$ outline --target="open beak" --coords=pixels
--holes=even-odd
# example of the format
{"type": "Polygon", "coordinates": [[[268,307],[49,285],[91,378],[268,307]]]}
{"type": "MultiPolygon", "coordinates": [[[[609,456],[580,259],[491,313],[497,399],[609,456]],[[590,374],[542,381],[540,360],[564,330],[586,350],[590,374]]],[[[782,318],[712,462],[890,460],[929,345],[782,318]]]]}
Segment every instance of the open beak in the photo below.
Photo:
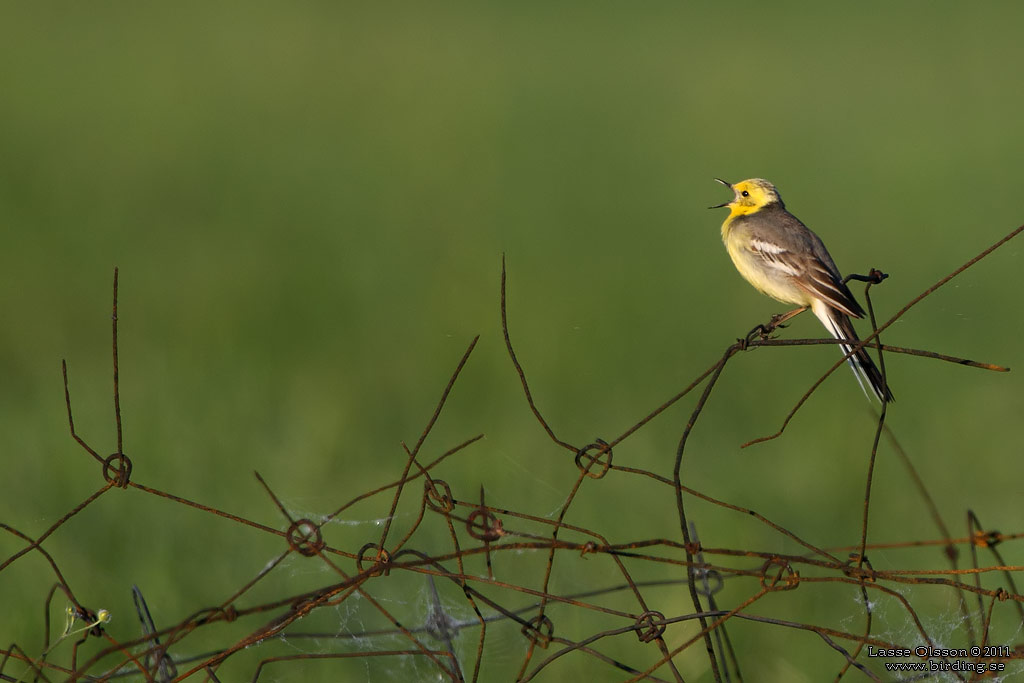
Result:
{"type": "MultiPolygon", "coordinates": [[[[713,209],[722,208],[728,206],[732,201],[728,201],[721,204],[709,207],[709,209],[713,209]]],[[[732,184],[726,181],[719,178],[715,178],[713,179],[722,184],[731,189],[732,189],[732,184]]]]}

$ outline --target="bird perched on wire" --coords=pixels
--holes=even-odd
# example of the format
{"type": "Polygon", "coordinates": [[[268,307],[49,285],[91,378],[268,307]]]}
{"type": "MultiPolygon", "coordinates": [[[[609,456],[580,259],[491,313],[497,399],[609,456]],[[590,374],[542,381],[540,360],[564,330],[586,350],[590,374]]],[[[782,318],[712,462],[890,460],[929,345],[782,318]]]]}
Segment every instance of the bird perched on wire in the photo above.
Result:
{"type": "MultiPolygon", "coordinates": [[[[755,178],[733,184],[715,178],[734,192],[733,200],[710,208],[728,207],[730,211],[721,228],[723,241],[737,270],[756,289],[782,302],[802,307],[779,318],[777,324],[809,308],[834,338],[856,343],[859,339],[849,317],[863,318],[864,311],[845,284],[839,271],[820,238],[787,210],[775,186],[766,180],[755,178]]],[[[847,359],[866,395],[865,382],[881,402],[891,401],[893,397],[880,372],[864,347],[847,359]]],[[[846,355],[853,347],[849,342],[839,345],[846,355]]]]}

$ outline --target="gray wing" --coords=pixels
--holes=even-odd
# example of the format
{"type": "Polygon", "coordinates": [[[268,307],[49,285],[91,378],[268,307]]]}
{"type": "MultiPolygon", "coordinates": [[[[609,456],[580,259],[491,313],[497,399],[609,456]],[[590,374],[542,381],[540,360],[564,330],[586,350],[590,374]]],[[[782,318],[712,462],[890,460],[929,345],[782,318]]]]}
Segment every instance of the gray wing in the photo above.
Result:
{"type": "Polygon", "coordinates": [[[863,317],[864,312],[847,286],[843,283],[841,274],[820,238],[789,212],[780,207],[771,207],[748,217],[744,226],[748,232],[750,249],[767,265],[782,272],[791,278],[792,282],[814,296],[823,300],[832,307],[854,317],[863,317]]]}

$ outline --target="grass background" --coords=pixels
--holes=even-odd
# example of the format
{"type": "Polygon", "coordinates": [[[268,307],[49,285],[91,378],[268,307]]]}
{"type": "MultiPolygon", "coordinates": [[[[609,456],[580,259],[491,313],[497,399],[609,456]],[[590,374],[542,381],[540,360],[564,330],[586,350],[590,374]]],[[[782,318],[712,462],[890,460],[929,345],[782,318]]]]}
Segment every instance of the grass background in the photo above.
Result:
{"type": "MultiPolygon", "coordinates": [[[[480,431],[488,437],[441,471],[461,499],[474,499],[482,483],[492,504],[546,515],[559,508],[575,475],[570,457],[550,445],[529,413],[502,344],[498,313],[499,259],[507,256],[512,334],[542,409],[560,436],[578,444],[621,432],[708,367],[733,339],[781,308],[738,278],[719,241],[722,212],[706,211],[728,196],[711,178],[769,177],[791,209],[822,236],[845,273],[879,267],[892,275],[874,298],[881,319],[1022,221],[1021,6],[917,2],[850,7],[740,2],[711,7],[668,3],[276,3],[156,5],[114,2],[70,5],[6,4],[0,11],[0,273],[0,449],[0,520],[35,536],[100,485],[98,467],[66,435],[59,359],[68,359],[78,430],[102,454],[115,450],[108,360],[111,269],[121,267],[121,392],[126,442],[137,480],[277,526],[281,520],[250,474],[258,469],[294,511],[322,515],[363,490],[396,478],[404,461],[399,441],[415,442],[460,354],[476,333],[480,343],[427,451],[434,454],[480,431]]],[[[689,445],[686,484],[759,512],[821,546],[855,544],[873,419],[848,371],[835,374],[798,416],[783,439],[744,452],[738,444],[775,430],[789,407],[836,357],[833,347],[759,350],[732,362],[689,445]]],[[[113,492],[46,543],[83,601],[114,610],[119,638],[132,637],[130,584],[142,585],[158,622],[171,623],[230,594],[280,548],[270,540],[130,492],[113,492]]],[[[958,534],[968,507],[1003,532],[1020,530],[1023,380],[910,357],[890,357],[887,366],[897,399],[888,419],[958,534]]],[[[887,342],[1020,367],[1020,244],[1012,243],[907,314],[884,336],[887,342]]],[[[619,541],[674,535],[672,495],[620,477],[591,488],[569,518],[619,541]]],[[[842,663],[812,636],[737,625],[740,659],[766,680],[816,680],[842,663]]],[[[40,649],[42,602],[51,580],[37,558],[24,558],[0,576],[1,641],[40,649]]],[[[890,541],[937,537],[890,449],[883,449],[876,474],[872,540],[890,541]]],[[[616,449],[616,462],[670,474],[676,441],[693,403],[683,403],[616,449]]],[[[794,551],[762,527],[695,504],[691,510],[708,545],[794,551]]],[[[809,622],[860,624],[854,590],[801,598],[809,622]]],[[[328,542],[358,548],[386,501],[359,508],[328,542]]],[[[499,679],[518,664],[522,645],[513,628],[485,675],[499,679]]],[[[551,673],[617,680],[614,670],[566,657],[551,673]]],[[[953,629],[949,595],[933,593],[929,626],[953,629]]],[[[323,675],[380,676],[396,663],[319,668],[323,675]]],[[[797,320],[784,336],[820,337],[816,320],[797,320]]],[[[326,583],[330,577],[294,564],[290,576],[326,583]]],[[[662,594],[678,614],[688,607],[679,589],[662,594]]],[[[875,567],[899,566],[906,558],[878,553],[875,567]]],[[[23,546],[9,535],[0,539],[4,558],[23,546]]],[[[684,673],[708,681],[696,654],[684,673]]],[[[938,550],[911,565],[944,566],[938,550]]]]}

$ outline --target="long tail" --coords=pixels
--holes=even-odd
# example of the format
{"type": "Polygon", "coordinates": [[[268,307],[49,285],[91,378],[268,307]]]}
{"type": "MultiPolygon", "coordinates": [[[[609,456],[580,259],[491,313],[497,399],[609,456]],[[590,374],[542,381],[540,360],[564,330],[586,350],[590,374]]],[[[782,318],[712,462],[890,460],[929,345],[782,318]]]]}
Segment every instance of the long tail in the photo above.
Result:
{"type": "MultiPolygon", "coordinates": [[[[893,402],[893,396],[883,378],[881,373],[869,355],[866,348],[862,348],[847,359],[862,390],[868,395],[865,383],[870,387],[875,397],[881,402],[893,402]]],[[[859,339],[848,315],[818,300],[812,307],[812,311],[834,338],[857,342],[859,339]]],[[[839,345],[844,355],[850,352],[853,346],[843,343],[839,345]]]]}

